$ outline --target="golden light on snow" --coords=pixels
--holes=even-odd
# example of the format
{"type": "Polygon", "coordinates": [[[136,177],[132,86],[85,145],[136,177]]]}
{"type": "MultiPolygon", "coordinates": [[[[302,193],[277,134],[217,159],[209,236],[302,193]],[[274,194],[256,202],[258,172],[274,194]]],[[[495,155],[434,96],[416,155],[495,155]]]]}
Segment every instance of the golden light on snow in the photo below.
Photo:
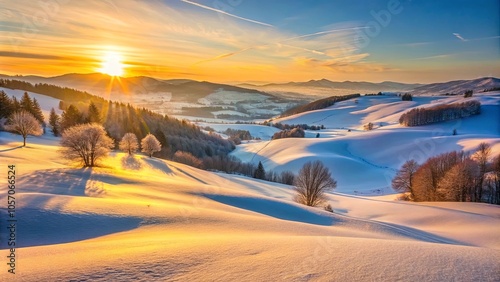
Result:
{"type": "Polygon", "coordinates": [[[99,72],[110,75],[111,76],[122,76],[124,72],[124,66],[122,62],[123,60],[121,54],[117,52],[113,51],[107,51],[102,58],[101,67],[99,70],[99,72]]]}

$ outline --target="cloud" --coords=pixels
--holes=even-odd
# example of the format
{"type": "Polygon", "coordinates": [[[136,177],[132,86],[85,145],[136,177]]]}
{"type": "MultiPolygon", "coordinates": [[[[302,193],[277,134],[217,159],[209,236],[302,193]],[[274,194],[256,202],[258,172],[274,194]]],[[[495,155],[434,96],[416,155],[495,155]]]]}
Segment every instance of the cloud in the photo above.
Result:
{"type": "Polygon", "coordinates": [[[412,42],[414,43],[409,43],[397,44],[396,46],[414,47],[427,46],[433,44],[431,43],[433,42],[412,42]]]}
{"type": "Polygon", "coordinates": [[[26,53],[18,52],[0,51],[0,57],[22,58],[29,59],[35,59],[54,60],[61,60],[65,59],[64,57],[53,55],[40,54],[26,53]]]}
{"type": "MultiPolygon", "coordinates": [[[[298,49],[304,51],[313,53],[317,55],[328,55],[327,53],[315,50],[316,49],[294,46],[287,44],[283,44],[286,42],[313,37],[323,36],[341,32],[352,31],[367,28],[365,27],[350,27],[348,28],[344,28],[334,29],[301,35],[289,37],[277,41],[272,43],[257,45],[241,49],[237,51],[223,54],[204,60],[198,61],[195,65],[201,64],[207,62],[215,61],[221,59],[227,58],[237,54],[243,53],[243,52],[255,49],[261,49],[266,48],[272,46],[286,46],[290,48],[298,49]]],[[[345,49],[345,46],[342,47],[345,49]]]]}
{"type": "Polygon", "coordinates": [[[442,55],[437,55],[425,57],[416,58],[410,59],[413,60],[426,60],[443,59],[448,58],[453,56],[457,54],[440,54],[442,55]]]}
{"type": "Polygon", "coordinates": [[[464,38],[458,33],[453,33],[453,35],[459,39],[464,42],[467,42],[468,40],[464,38]]]}
{"type": "Polygon", "coordinates": [[[254,20],[242,17],[232,14],[229,13],[222,10],[217,9],[210,7],[197,3],[187,0],[179,0],[182,2],[197,6],[201,8],[209,10],[222,14],[238,19],[249,22],[261,25],[270,27],[274,27],[273,25],[254,20]]]}

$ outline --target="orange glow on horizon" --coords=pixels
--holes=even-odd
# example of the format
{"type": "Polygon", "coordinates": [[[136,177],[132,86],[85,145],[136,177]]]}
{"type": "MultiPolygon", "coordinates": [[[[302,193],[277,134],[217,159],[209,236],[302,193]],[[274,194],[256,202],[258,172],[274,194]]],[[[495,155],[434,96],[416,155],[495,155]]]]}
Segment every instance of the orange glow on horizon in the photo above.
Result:
{"type": "Polygon", "coordinates": [[[98,71],[102,73],[107,74],[111,76],[122,76],[124,73],[124,66],[122,62],[123,60],[121,56],[118,52],[112,51],[108,51],[108,53],[107,51],[102,59],[101,66],[101,67],[98,71]]]}

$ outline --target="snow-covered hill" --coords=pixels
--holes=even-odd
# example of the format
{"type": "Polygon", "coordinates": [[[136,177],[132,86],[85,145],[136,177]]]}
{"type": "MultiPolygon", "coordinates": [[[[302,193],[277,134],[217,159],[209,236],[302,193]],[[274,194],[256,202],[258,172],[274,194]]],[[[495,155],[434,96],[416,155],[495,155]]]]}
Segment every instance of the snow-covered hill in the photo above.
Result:
{"type": "Polygon", "coordinates": [[[239,145],[233,154],[242,160],[256,163],[262,161],[265,168],[280,171],[289,170],[297,172],[305,162],[320,159],[331,169],[333,175],[338,181],[338,191],[350,194],[383,194],[392,193],[391,182],[396,170],[407,160],[414,159],[421,164],[431,156],[454,150],[473,151],[480,142],[485,141],[491,144],[495,153],[500,153],[500,92],[491,92],[483,94],[474,94],[474,98],[482,103],[482,113],[476,116],[444,123],[409,128],[400,126],[398,120],[402,113],[416,107],[426,107],[463,101],[464,97],[415,97],[413,101],[401,101],[400,97],[380,96],[364,96],[357,99],[340,102],[333,106],[325,109],[303,113],[272,121],[287,124],[325,125],[326,129],[319,131],[307,131],[306,138],[284,139],[239,145]],[[363,125],[370,122],[374,124],[375,129],[371,131],[363,131],[363,125]],[[455,128],[458,133],[455,137],[451,134],[455,128]],[[321,138],[313,138],[319,132],[321,138]]]}
{"type": "Polygon", "coordinates": [[[482,91],[494,88],[500,88],[500,79],[492,77],[485,77],[472,80],[463,80],[451,81],[443,83],[435,83],[422,86],[416,88],[410,92],[414,95],[443,95],[448,93],[451,94],[464,94],[464,92],[468,90],[472,90],[475,92],[482,92],[482,91]]]}
{"type": "MultiPolygon", "coordinates": [[[[102,168],[86,169],[69,166],[58,153],[58,139],[48,136],[29,138],[27,148],[20,148],[20,137],[0,131],[0,159],[2,167],[15,163],[17,175],[16,212],[18,222],[16,254],[18,258],[16,281],[66,281],[86,279],[90,281],[205,281],[209,280],[226,281],[328,281],[332,280],[353,281],[426,281],[461,280],[494,281],[498,278],[500,210],[495,206],[473,203],[414,203],[398,202],[386,197],[365,198],[332,193],[328,198],[334,209],[334,213],[299,205],[292,201],[293,192],[291,187],[238,176],[211,173],[176,163],[140,156],[129,159],[122,153],[114,153],[104,161],[102,168]]],[[[2,245],[1,256],[5,258],[8,251],[5,244],[8,230],[2,227],[0,234],[2,245]]],[[[4,184],[0,188],[0,202],[6,203],[7,188],[4,184]]],[[[13,279],[8,272],[1,271],[0,280],[13,279]]],[[[2,208],[2,219],[7,215],[2,208]]]]}

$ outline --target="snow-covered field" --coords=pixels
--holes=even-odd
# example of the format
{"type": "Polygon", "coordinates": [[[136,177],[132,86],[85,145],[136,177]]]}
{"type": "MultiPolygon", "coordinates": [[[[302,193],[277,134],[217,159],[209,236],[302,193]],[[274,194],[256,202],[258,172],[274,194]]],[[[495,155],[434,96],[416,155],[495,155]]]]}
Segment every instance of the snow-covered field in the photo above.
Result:
{"type": "Polygon", "coordinates": [[[232,154],[244,161],[262,162],[265,168],[278,171],[289,170],[297,172],[305,162],[312,160],[321,160],[329,167],[338,183],[338,192],[361,195],[391,193],[390,183],[396,171],[406,160],[413,159],[420,163],[432,156],[454,150],[473,151],[483,140],[493,146],[493,153],[500,154],[500,92],[484,94],[474,94],[473,98],[482,102],[482,111],[480,115],[444,123],[409,128],[400,126],[398,121],[401,114],[415,107],[425,107],[467,100],[462,97],[415,97],[412,102],[401,101],[400,97],[366,96],[357,99],[340,102],[330,108],[304,113],[272,121],[290,124],[325,125],[325,130],[306,132],[306,138],[284,139],[239,145],[232,154]],[[363,131],[363,125],[371,122],[375,125],[373,131],[363,131]],[[452,136],[453,129],[457,130],[458,135],[452,136]],[[321,138],[312,138],[319,132],[321,138]]]}
{"type": "MultiPolygon", "coordinates": [[[[0,280],[37,281],[278,281],[498,281],[500,254],[500,209],[496,206],[473,203],[410,203],[394,201],[392,196],[366,198],[332,193],[328,199],[334,208],[334,213],[298,205],[291,200],[293,194],[291,187],[243,177],[206,172],[180,164],[137,155],[134,159],[127,159],[123,153],[114,153],[105,160],[103,168],[85,169],[68,166],[58,153],[57,139],[49,136],[30,137],[26,148],[21,148],[19,136],[0,132],[0,158],[2,168],[15,163],[17,174],[17,273],[14,277],[6,271],[8,266],[3,262],[0,280]]],[[[1,228],[0,235],[3,243],[0,255],[4,261],[8,252],[5,245],[7,228],[1,228]]],[[[0,202],[5,204],[7,191],[4,184],[0,189],[0,202]]]]}
{"type": "MultiPolygon", "coordinates": [[[[318,120],[328,128],[320,132],[320,138],[288,139],[251,143],[240,146],[234,154],[245,160],[263,161],[266,169],[298,170],[306,160],[321,159],[328,165],[338,182],[337,192],[327,195],[335,213],[300,205],[292,201],[293,187],[239,176],[202,171],[185,165],[139,155],[132,158],[115,151],[97,168],[78,168],[64,161],[59,152],[58,139],[47,134],[40,137],[29,137],[24,149],[20,136],[0,131],[0,165],[7,176],[7,165],[16,165],[17,264],[15,277],[7,272],[7,228],[0,228],[1,281],[174,281],[498,281],[500,254],[500,207],[476,203],[412,203],[398,201],[387,185],[396,168],[410,156],[416,159],[455,149],[472,150],[481,140],[493,144],[494,153],[500,152],[499,94],[475,97],[483,102],[482,115],[454,122],[413,128],[401,128],[396,120],[402,112],[417,105],[450,103],[459,98],[418,98],[413,102],[399,102],[392,97],[365,97],[340,103],[331,108],[290,117],[281,122],[306,123],[318,120]],[[377,128],[370,132],[361,131],[362,125],[369,121],[374,122],[377,128]],[[450,136],[453,128],[458,130],[458,136],[450,136]]],[[[249,130],[254,137],[269,138],[277,129],[258,125],[205,124],[221,132],[228,128],[249,130]]],[[[0,195],[2,227],[6,221],[7,185],[1,185],[0,195]]],[[[44,110],[59,102],[36,96],[44,110]]],[[[307,132],[309,137],[317,132],[307,132]]]]}
{"type": "Polygon", "coordinates": [[[246,124],[224,123],[206,123],[198,122],[197,125],[203,128],[207,127],[207,126],[212,128],[216,131],[220,133],[224,132],[228,129],[233,129],[244,130],[249,131],[253,138],[259,138],[263,140],[270,140],[275,132],[281,131],[274,127],[260,125],[252,124],[246,124]]]}

